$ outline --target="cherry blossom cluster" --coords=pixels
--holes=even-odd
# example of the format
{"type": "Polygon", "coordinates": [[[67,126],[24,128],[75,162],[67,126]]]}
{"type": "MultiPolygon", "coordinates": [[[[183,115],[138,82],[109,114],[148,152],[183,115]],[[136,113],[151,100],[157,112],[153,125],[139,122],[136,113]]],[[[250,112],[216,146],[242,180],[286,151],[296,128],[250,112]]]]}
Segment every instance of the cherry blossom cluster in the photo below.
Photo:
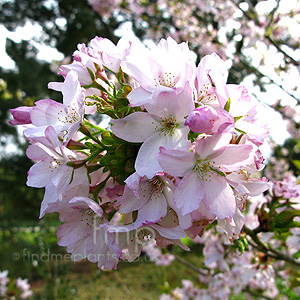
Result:
{"type": "Polygon", "coordinates": [[[241,69],[250,75],[244,78],[247,86],[251,87],[258,97],[266,103],[272,103],[286,99],[290,102],[299,99],[300,91],[298,84],[299,78],[299,32],[300,2],[296,0],[276,0],[254,1],[230,0],[226,1],[218,0],[211,1],[207,0],[197,1],[193,0],[179,1],[160,0],[156,1],[136,1],[128,0],[124,1],[118,0],[111,1],[89,0],[88,2],[104,21],[113,18],[121,20],[121,30],[124,22],[133,23],[132,28],[143,38],[158,41],[169,33],[176,41],[188,41],[191,48],[203,55],[215,52],[224,59],[229,58],[232,62],[234,67],[231,72],[238,73],[241,69]],[[269,82],[268,93],[260,93],[257,84],[256,77],[263,78],[259,85],[265,86],[269,82]],[[271,91],[273,96],[269,97],[271,91]]]}
{"type": "MultiPolygon", "coordinates": [[[[182,281],[182,287],[170,288],[160,296],[159,300],[190,299],[230,299],[233,295],[237,295],[242,292],[247,295],[247,299],[256,299],[255,295],[260,295],[265,298],[270,299],[289,299],[288,296],[281,295],[278,289],[276,282],[280,280],[299,297],[299,284],[292,279],[297,275],[291,275],[293,269],[282,261],[271,260],[266,253],[258,252],[255,244],[242,243],[243,237],[238,242],[244,244],[241,252],[230,249],[232,246],[222,232],[222,228],[216,227],[206,231],[201,237],[197,237],[192,241],[200,244],[204,247],[202,252],[204,259],[202,268],[199,271],[199,280],[195,282],[184,279],[182,281]]],[[[276,232],[259,232],[257,235],[263,242],[269,245],[274,249],[279,250],[290,258],[295,257],[297,262],[299,262],[299,248],[300,234],[299,227],[295,226],[286,232],[286,235],[276,235],[276,232]]],[[[272,200],[262,195],[258,196],[252,197],[245,218],[245,226],[253,230],[260,226],[261,221],[260,211],[264,209],[264,206],[272,200]]],[[[291,196],[290,201],[295,203],[294,208],[299,210],[299,196],[291,196]]],[[[273,187],[273,193],[278,192],[278,187],[273,187]]],[[[284,198],[284,195],[278,195],[274,198],[284,198]]],[[[283,186],[282,191],[286,191],[286,186],[283,186]]],[[[299,185],[295,186],[299,191],[299,185]]],[[[280,186],[279,180],[276,185],[280,186]]],[[[296,221],[299,222],[299,216],[296,221]]]]}
{"type": "MultiPolygon", "coordinates": [[[[206,231],[204,235],[198,242],[202,244],[205,240],[205,246],[203,252],[205,265],[199,276],[199,281],[195,284],[189,280],[183,279],[181,288],[177,287],[168,293],[162,294],[159,299],[162,300],[188,299],[206,299],[210,300],[219,299],[230,299],[231,296],[236,295],[246,290],[257,291],[260,295],[274,299],[278,296],[278,291],[275,280],[275,268],[271,265],[265,265],[261,263],[259,258],[254,253],[252,249],[241,254],[235,253],[234,251],[228,252],[225,259],[225,249],[227,242],[218,234],[206,231]]],[[[250,294],[249,296],[247,292],[247,299],[253,299],[250,294]]]]}
{"type": "Polygon", "coordinates": [[[13,285],[10,278],[9,280],[8,274],[8,270],[4,270],[6,271],[0,271],[0,294],[1,300],[11,300],[22,299],[26,299],[32,296],[33,292],[30,289],[30,284],[28,283],[28,279],[22,279],[19,277],[16,279],[14,284],[13,285]]]}
{"type": "Polygon", "coordinates": [[[265,106],[256,99],[241,85],[227,84],[228,73],[225,62],[215,53],[203,57],[197,66],[195,62],[196,56],[184,42],[179,44],[172,38],[162,39],[153,49],[148,49],[136,38],[124,35],[115,46],[110,40],[98,37],[91,40],[89,45],[79,44],[71,64],[60,66],[59,74],[64,77],[64,82],[49,82],[49,88],[62,93],[62,103],[49,99],[38,100],[33,107],[21,107],[11,110],[13,118],[9,124],[23,126],[24,135],[30,143],[26,153],[35,163],[29,170],[27,186],[46,189],[39,216],[58,211],[62,224],[58,230],[59,245],[66,247],[74,262],[86,258],[104,269],[116,268],[119,259],[132,261],[140,255],[142,246],[155,240],[157,246],[162,247],[175,243],[188,251],[187,246],[181,242],[181,238],[201,236],[208,225],[216,222],[226,233],[231,241],[238,238],[244,223],[244,210],[248,197],[259,195],[271,186],[266,178],[259,178],[259,173],[264,167],[264,159],[259,149],[269,132],[265,106]],[[104,117],[110,117],[110,127],[103,128],[94,120],[100,120],[105,121],[104,117]]]}
{"type": "Polygon", "coordinates": [[[162,253],[162,249],[157,246],[155,242],[156,241],[153,241],[143,245],[142,250],[148,257],[150,260],[150,261],[155,263],[155,265],[160,266],[168,266],[175,260],[175,256],[169,253],[162,253]]]}

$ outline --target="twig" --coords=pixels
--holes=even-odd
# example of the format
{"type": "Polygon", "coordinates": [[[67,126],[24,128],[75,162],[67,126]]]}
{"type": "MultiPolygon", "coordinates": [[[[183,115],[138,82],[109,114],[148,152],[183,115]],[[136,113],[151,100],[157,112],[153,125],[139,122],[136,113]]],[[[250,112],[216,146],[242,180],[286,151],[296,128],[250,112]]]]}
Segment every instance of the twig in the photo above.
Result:
{"type": "Polygon", "coordinates": [[[239,61],[244,65],[244,66],[248,68],[252,71],[258,76],[262,77],[266,77],[270,82],[270,83],[274,84],[284,91],[287,95],[291,97],[295,100],[296,100],[298,104],[300,104],[300,100],[293,95],[286,91],[284,87],[278,83],[277,83],[271,78],[267,75],[263,73],[257,69],[251,66],[247,63],[242,60],[239,61]]]}
{"type": "Polygon", "coordinates": [[[283,260],[292,264],[296,266],[300,267],[300,262],[297,261],[291,257],[281,252],[280,252],[263,242],[256,233],[245,226],[243,229],[243,230],[247,235],[251,237],[252,241],[255,242],[256,246],[257,249],[262,252],[269,256],[279,260],[283,260]]]}
{"type": "Polygon", "coordinates": [[[264,296],[260,294],[250,290],[249,288],[245,288],[244,290],[243,288],[243,291],[248,293],[256,297],[258,297],[268,300],[274,300],[274,298],[269,298],[271,297],[264,296]]]}
{"type": "Polygon", "coordinates": [[[125,283],[120,279],[117,273],[118,272],[113,272],[115,278],[118,283],[120,283],[121,286],[124,291],[127,295],[128,296],[132,296],[132,294],[125,283]]]}
{"type": "Polygon", "coordinates": [[[264,35],[267,40],[280,52],[287,58],[296,66],[300,66],[300,62],[295,60],[295,59],[285,52],[276,41],[271,38],[268,34],[266,34],[264,35]]]}
{"type": "Polygon", "coordinates": [[[180,257],[177,256],[172,253],[172,255],[174,255],[176,260],[187,267],[191,269],[197,273],[203,275],[203,276],[207,276],[207,274],[202,271],[198,268],[196,266],[180,257]]]}
{"type": "MultiPolygon", "coordinates": [[[[300,62],[298,61],[297,61],[287,53],[281,48],[279,43],[271,38],[267,33],[266,30],[264,36],[279,52],[280,52],[296,66],[300,66],[300,62]]],[[[254,16],[253,18],[251,15],[250,15],[239,6],[239,3],[237,3],[233,0],[230,1],[244,14],[244,15],[250,22],[250,20],[255,22],[254,23],[258,26],[261,27],[261,25],[253,8],[251,11],[254,16]]],[[[271,24],[268,24],[267,28],[271,24]]]]}

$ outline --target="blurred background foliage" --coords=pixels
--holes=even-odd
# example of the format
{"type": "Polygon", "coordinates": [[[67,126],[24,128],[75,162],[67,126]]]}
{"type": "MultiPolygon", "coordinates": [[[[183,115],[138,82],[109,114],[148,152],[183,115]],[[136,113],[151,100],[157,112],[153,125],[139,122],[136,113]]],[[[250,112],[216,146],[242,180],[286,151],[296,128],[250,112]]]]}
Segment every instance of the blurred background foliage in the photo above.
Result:
{"type": "MultiPolygon", "coordinates": [[[[65,250],[58,247],[55,233],[58,223],[56,214],[46,217],[39,222],[39,209],[44,190],[26,187],[27,172],[32,164],[25,154],[26,140],[19,135],[16,128],[8,124],[10,117],[9,109],[25,105],[33,105],[36,100],[48,98],[60,100],[58,93],[48,89],[47,84],[51,81],[63,81],[53,70],[53,64],[37,59],[38,49],[29,41],[23,40],[18,43],[7,38],[6,51],[15,64],[15,69],[4,69],[0,67],[0,145],[1,149],[0,164],[0,263],[0,271],[10,267],[12,274],[23,276],[33,280],[46,278],[47,283],[38,281],[35,288],[39,291],[35,299],[103,299],[113,291],[120,290],[120,294],[115,294],[115,299],[138,299],[138,292],[149,291],[140,299],[152,299],[167,287],[157,287],[156,282],[165,282],[165,269],[147,266],[147,275],[139,277],[139,285],[136,289],[136,269],[143,262],[138,262],[126,267],[121,263],[117,274],[113,272],[104,273],[96,269],[94,265],[80,265],[84,268],[76,278],[69,272],[74,267],[70,261],[54,262],[12,261],[11,255],[13,252],[20,253],[26,249],[31,253],[47,253],[48,249],[56,253],[66,254],[65,250]],[[106,284],[113,281],[114,285],[105,289],[106,284]],[[15,228],[27,228],[27,230],[16,232],[15,228]],[[89,284],[92,278],[94,283],[93,290],[89,284]],[[131,268],[132,275],[128,275],[127,268],[131,268]]],[[[42,35],[34,40],[37,44],[54,47],[67,58],[71,57],[78,43],[87,43],[95,36],[107,37],[115,43],[119,40],[115,30],[128,21],[132,22],[132,29],[139,39],[147,38],[148,27],[159,30],[158,38],[169,36],[170,30],[179,29],[171,15],[163,14],[161,10],[149,13],[146,9],[154,6],[158,1],[140,1],[145,8],[139,20],[129,14],[102,16],[92,9],[87,0],[14,0],[8,1],[0,0],[0,24],[5,26],[9,31],[13,31],[29,22],[42,26],[42,35]],[[64,26],[60,25],[62,19],[64,26]]],[[[263,92],[268,81],[257,68],[253,67],[242,51],[244,39],[234,41],[234,33],[228,33],[227,39],[235,43],[235,56],[239,58],[234,60],[229,73],[228,83],[239,83],[249,74],[255,74],[254,82],[263,92]]],[[[290,138],[283,145],[275,147],[274,157],[285,160],[296,175],[300,174],[300,163],[299,146],[296,139],[290,138]]],[[[171,274],[167,281],[179,286],[183,272],[186,278],[195,279],[195,274],[180,264],[173,263],[167,273],[171,274]]],[[[199,24],[205,27],[211,24],[216,31],[223,25],[209,12],[198,17],[199,24]]],[[[195,245],[194,255],[188,257],[196,264],[200,265],[198,254],[201,250],[199,245],[195,245]]],[[[198,54],[197,62],[205,53],[201,53],[197,44],[189,43],[190,47],[198,54]]],[[[127,1],[121,1],[123,12],[127,9],[127,1]]],[[[254,7],[259,1],[249,0],[250,7],[254,7]]],[[[288,41],[281,41],[282,45],[288,41]]],[[[179,255],[183,254],[179,248],[179,255]]],[[[174,5],[181,2],[177,0],[174,5]]],[[[215,39],[216,44],[221,43],[215,39]]]]}

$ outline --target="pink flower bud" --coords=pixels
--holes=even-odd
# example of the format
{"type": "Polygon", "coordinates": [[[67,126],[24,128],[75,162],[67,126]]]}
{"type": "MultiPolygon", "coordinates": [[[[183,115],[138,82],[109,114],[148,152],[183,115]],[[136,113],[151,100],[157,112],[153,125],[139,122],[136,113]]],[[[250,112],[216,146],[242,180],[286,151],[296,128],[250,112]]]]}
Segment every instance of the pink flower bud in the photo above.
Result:
{"type": "Polygon", "coordinates": [[[223,111],[215,111],[212,107],[204,106],[198,108],[191,112],[185,122],[185,125],[189,127],[193,131],[197,133],[202,133],[211,134],[219,132],[233,132],[234,128],[234,119],[227,112],[223,111]]]}
{"type": "Polygon", "coordinates": [[[33,107],[22,106],[14,109],[10,109],[10,111],[14,119],[9,121],[9,124],[14,125],[20,125],[31,124],[32,122],[31,123],[30,113],[33,107]]]}

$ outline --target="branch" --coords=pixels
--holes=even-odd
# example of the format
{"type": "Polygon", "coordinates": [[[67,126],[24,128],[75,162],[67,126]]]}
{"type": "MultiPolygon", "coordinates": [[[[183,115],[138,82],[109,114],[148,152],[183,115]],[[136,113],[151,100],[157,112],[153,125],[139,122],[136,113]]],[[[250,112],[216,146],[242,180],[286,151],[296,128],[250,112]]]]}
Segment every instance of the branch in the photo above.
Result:
{"type": "Polygon", "coordinates": [[[200,270],[202,269],[196,267],[195,265],[187,261],[182,258],[177,256],[172,253],[177,261],[189,268],[199,274],[204,275],[202,276],[206,276],[208,275],[204,272],[200,270]]]}
{"type": "Polygon", "coordinates": [[[300,267],[300,263],[290,256],[278,251],[262,241],[256,233],[245,226],[244,226],[243,230],[247,235],[251,237],[252,241],[256,244],[254,244],[250,242],[253,246],[270,257],[280,260],[283,260],[292,264],[293,265],[300,267]]]}
{"type": "Polygon", "coordinates": [[[295,59],[288,54],[281,48],[279,43],[271,38],[266,32],[264,36],[279,52],[280,52],[287,58],[296,66],[300,66],[300,62],[295,60],[295,59]]]}
{"type": "Polygon", "coordinates": [[[251,290],[247,287],[248,288],[243,289],[243,291],[248,293],[253,296],[262,298],[268,300],[274,300],[274,298],[270,298],[266,296],[264,296],[260,293],[255,292],[251,290]]]}
{"type": "Polygon", "coordinates": [[[270,83],[274,84],[284,91],[287,95],[291,97],[295,100],[296,100],[298,104],[300,104],[300,100],[293,95],[286,91],[284,87],[278,83],[277,83],[271,78],[267,75],[263,73],[254,67],[246,63],[242,60],[239,61],[244,65],[244,66],[248,68],[254,73],[258,76],[262,77],[266,77],[270,82],[270,83]]]}
{"type": "MultiPolygon", "coordinates": [[[[295,59],[288,54],[281,48],[279,43],[271,38],[267,33],[266,30],[264,36],[280,53],[282,53],[285,57],[285,58],[290,60],[290,62],[296,66],[300,66],[300,62],[295,60],[295,59]]],[[[261,25],[254,9],[254,6],[253,8],[251,4],[251,12],[253,15],[253,17],[245,11],[239,6],[239,3],[237,3],[233,0],[230,1],[243,13],[243,15],[249,20],[254,21],[255,25],[262,27],[262,25],[261,25]]],[[[266,28],[270,26],[270,23],[269,23],[266,28]]],[[[273,13],[275,13],[276,7],[273,13]]],[[[247,3],[250,5],[248,1],[247,3]]]]}

